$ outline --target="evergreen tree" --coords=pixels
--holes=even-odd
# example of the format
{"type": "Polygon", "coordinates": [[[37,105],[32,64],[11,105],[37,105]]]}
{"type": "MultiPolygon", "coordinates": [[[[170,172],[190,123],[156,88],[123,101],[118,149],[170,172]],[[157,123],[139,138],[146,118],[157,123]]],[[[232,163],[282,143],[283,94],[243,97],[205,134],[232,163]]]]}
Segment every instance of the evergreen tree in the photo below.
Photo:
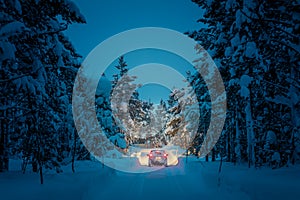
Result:
{"type": "Polygon", "coordinates": [[[58,1],[37,1],[31,0],[25,1],[13,0],[1,1],[0,7],[1,17],[0,45],[1,83],[1,93],[4,94],[1,98],[1,130],[0,171],[7,169],[5,162],[9,156],[21,153],[26,160],[30,159],[39,165],[37,167],[41,175],[41,184],[43,181],[43,167],[55,168],[59,171],[59,162],[61,162],[69,150],[69,144],[68,137],[72,128],[66,126],[67,121],[71,121],[70,103],[72,82],[67,82],[74,78],[78,67],[77,58],[79,57],[72,45],[63,33],[71,23],[85,23],[85,19],[81,14],[75,4],[68,0],[58,1]],[[10,127],[4,124],[10,121],[10,127]],[[66,80],[62,79],[63,76],[68,77],[66,80]]]}
{"type": "Polygon", "coordinates": [[[112,87],[114,88],[118,82],[120,78],[128,72],[127,64],[125,60],[124,61],[124,56],[122,56],[118,58],[118,65],[115,66],[116,69],[118,69],[118,74],[115,74],[113,75],[114,79],[112,83],[113,85],[112,87]]]}
{"type": "Polygon", "coordinates": [[[133,139],[133,134],[135,130],[135,124],[131,117],[130,118],[129,103],[130,99],[134,91],[138,86],[132,82],[137,78],[126,75],[125,73],[115,87],[114,86],[111,101],[112,111],[115,118],[114,118],[117,128],[116,136],[112,138],[111,139],[113,143],[122,148],[126,148],[128,144],[131,144],[133,139]]]}
{"type": "Polygon", "coordinates": [[[221,148],[227,148],[227,155],[232,162],[235,158],[241,160],[247,150],[246,158],[250,166],[259,165],[272,162],[272,157],[278,161],[282,165],[286,164],[296,153],[298,144],[294,146],[292,151],[289,147],[293,133],[294,128],[299,126],[297,121],[299,110],[299,98],[295,99],[295,95],[299,95],[299,80],[294,78],[299,76],[299,38],[296,34],[299,30],[299,21],[297,17],[299,13],[299,1],[260,1],[252,0],[238,1],[232,0],[216,1],[194,0],[195,3],[205,10],[203,19],[198,20],[208,26],[188,34],[199,41],[202,46],[209,51],[221,71],[228,95],[228,117],[223,134],[228,135],[221,138],[227,142],[221,148]],[[272,131],[281,145],[275,145],[271,151],[266,138],[272,131]],[[243,142],[246,137],[247,143],[243,142]],[[266,157],[271,159],[265,160],[266,157]]]}

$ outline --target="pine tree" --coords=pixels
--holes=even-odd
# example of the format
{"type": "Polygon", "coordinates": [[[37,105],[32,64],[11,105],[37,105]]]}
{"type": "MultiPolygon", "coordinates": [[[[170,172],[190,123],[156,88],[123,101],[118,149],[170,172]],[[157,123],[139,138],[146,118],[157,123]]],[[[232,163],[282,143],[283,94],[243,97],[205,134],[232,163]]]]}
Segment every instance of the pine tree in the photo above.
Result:
{"type": "Polygon", "coordinates": [[[249,166],[260,165],[266,162],[264,158],[279,154],[281,165],[287,163],[292,154],[289,145],[293,129],[298,126],[297,118],[299,99],[295,100],[294,96],[299,94],[299,82],[294,78],[299,76],[299,47],[299,38],[296,34],[299,29],[299,21],[296,16],[299,15],[299,0],[285,2],[281,1],[238,1],[232,0],[214,1],[194,0],[198,5],[205,10],[204,17],[198,21],[208,25],[207,27],[188,34],[199,41],[203,47],[209,51],[219,67],[225,83],[228,96],[228,116],[236,120],[226,120],[225,133],[227,137],[227,148],[230,158],[237,157],[240,161],[247,147],[247,159],[249,166]],[[270,152],[265,137],[271,130],[281,142],[270,152]],[[246,135],[247,143],[243,142],[246,135]]]}
{"type": "MultiPolygon", "coordinates": [[[[50,1],[48,2],[31,0],[27,1],[9,0],[3,1],[0,5],[1,19],[0,47],[1,75],[1,92],[5,94],[1,101],[1,105],[3,112],[1,118],[12,122],[10,128],[6,127],[1,119],[1,138],[5,135],[4,141],[10,142],[10,149],[7,148],[7,144],[1,142],[1,149],[5,149],[3,155],[22,153],[24,158],[33,160],[33,163],[38,163],[39,171],[41,175],[41,184],[43,181],[43,167],[55,168],[60,172],[58,164],[65,156],[65,152],[69,151],[68,133],[66,125],[67,121],[70,121],[71,114],[70,109],[70,90],[72,83],[68,81],[74,78],[78,64],[76,60],[79,56],[71,44],[62,32],[72,23],[85,23],[85,19],[81,14],[75,4],[70,1],[50,1]],[[11,130],[19,130],[19,132],[11,133],[11,130]],[[63,76],[69,77],[65,80],[61,79],[63,76]],[[61,16],[61,20],[57,19],[61,16]],[[64,140],[59,142],[60,139],[64,140]]],[[[3,170],[3,158],[1,153],[0,162],[0,170],[3,170]]]]}
{"type": "Polygon", "coordinates": [[[113,75],[114,79],[112,82],[112,95],[111,103],[113,112],[115,117],[114,120],[115,131],[114,135],[110,138],[112,142],[123,149],[134,143],[138,143],[141,139],[145,139],[145,135],[152,135],[153,129],[151,125],[151,119],[153,122],[153,118],[151,115],[152,103],[139,99],[139,94],[136,89],[141,86],[134,83],[134,82],[137,77],[133,76],[130,76],[126,73],[128,72],[127,63],[122,55],[118,60],[118,65],[114,67],[118,68],[118,74],[113,75]],[[124,142],[126,139],[126,143],[124,142]]]}
{"type": "Polygon", "coordinates": [[[126,148],[128,144],[132,144],[133,133],[135,130],[135,125],[133,120],[131,119],[129,109],[129,102],[133,92],[139,86],[133,83],[136,77],[132,77],[125,74],[113,89],[113,91],[111,101],[112,110],[113,114],[115,117],[116,126],[118,126],[118,132],[115,134],[119,137],[115,137],[111,138],[116,145],[122,148],[126,148]],[[126,141],[123,140],[125,139],[126,141]]]}
{"type": "Polygon", "coordinates": [[[127,64],[125,60],[124,61],[124,56],[120,56],[118,59],[118,65],[115,66],[115,68],[117,68],[119,72],[117,73],[119,74],[115,74],[113,75],[114,79],[113,81],[113,85],[112,87],[114,88],[118,82],[120,78],[128,72],[127,64]]]}

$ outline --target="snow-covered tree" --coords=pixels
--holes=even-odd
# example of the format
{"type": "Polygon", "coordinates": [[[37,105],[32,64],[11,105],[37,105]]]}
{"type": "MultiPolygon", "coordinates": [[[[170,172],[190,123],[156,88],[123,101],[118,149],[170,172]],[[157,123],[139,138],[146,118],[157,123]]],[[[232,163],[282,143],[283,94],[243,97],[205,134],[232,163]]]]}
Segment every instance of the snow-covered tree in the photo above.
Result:
{"type": "Polygon", "coordinates": [[[129,106],[129,102],[134,90],[139,86],[134,83],[133,83],[136,77],[128,76],[130,75],[124,74],[117,84],[113,89],[111,100],[112,111],[114,116],[114,121],[115,121],[118,128],[117,130],[119,130],[117,134],[120,136],[125,135],[119,139],[115,139],[115,141],[114,141],[116,145],[122,148],[126,148],[127,144],[131,144],[132,142],[133,134],[135,130],[135,121],[130,117],[129,106]],[[125,138],[126,142],[123,142],[125,138]]]}
{"type": "Polygon", "coordinates": [[[118,82],[120,78],[128,72],[128,69],[126,61],[124,60],[124,56],[120,56],[118,59],[118,65],[117,65],[114,67],[118,70],[118,74],[115,74],[113,75],[114,79],[112,82],[112,87],[115,87],[118,82]]]}
{"type": "Polygon", "coordinates": [[[0,38],[1,93],[6,95],[1,96],[1,131],[0,170],[5,169],[3,162],[7,159],[8,154],[14,154],[21,153],[25,156],[37,162],[42,181],[42,169],[46,166],[53,168],[50,163],[59,162],[66,156],[65,153],[68,149],[68,135],[71,128],[66,126],[67,121],[70,121],[71,115],[69,103],[71,99],[70,89],[73,82],[67,82],[74,78],[78,66],[77,59],[79,56],[63,32],[73,23],[85,23],[85,20],[74,3],[68,0],[46,1],[48,2],[31,0],[26,1],[12,0],[0,2],[1,21],[0,38]],[[8,121],[11,127],[5,127],[8,121]],[[69,78],[62,79],[64,76],[69,78]]]}
{"type": "Polygon", "coordinates": [[[199,124],[199,120],[198,103],[196,99],[188,88],[184,88],[180,89],[175,89],[171,92],[170,97],[170,103],[169,108],[167,112],[167,121],[165,126],[163,130],[168,142],[173,145],[178,146],[186,150],[191,147],[192,144],[197,132],[199,124]]]}
{"type": "Polygon", "coordinates": [[[153,115],[151,111],[153,103],[139,99],[139,95],[137,91],[140,85],[133,83],[137,77],[133,76],[130,76],[126,73],[128,72],[127,63],[122,55],[118,60],[118,64],[116,67],[119,73],[113,75],[114,79],[112,82],[111,101],[112,109],[114,117],[113,121],[114,127],[114,136],[110,138],[112,142],[123,149],[132,144],[138,142],[142,139],[145,139],[146,135],[153,135],[154,131],[154,127],[151,126],[151,119],[153,123],[153,115]]]}
{"type": "Polygon", "coordinates": [[[111,82],[107,79],[105,75],[103,74],[99,82],[99,84],[96,93],[96,110],[97,116],[101,126],[108,136],[113,135],[113,128],[114,130],[111,109],[110,102],[110,98],[111,88],[112,90],[111,82]]]}
{"type": "Polygon", "coordinates": [[[263,164],[269,149],[265,149],[267,133],[274,132],[277,138],[280,138],[280,145],[276,147],[272,153],[274,155],[280,155],[280,165],[287,163],[295,154],[298,144],[291,150],[289,146],[294,130],[298,127],[299,99],[294,97],[299,96],[299,37],[297,33],[299,29],[299,1],[266,1],[248,0],[240,1],[232,0],[216,1],[194,0],[195,3],[205,10],[203,17],[199,22],[206,24],[205,28],[189,33],[189,35],[199,41],[204,48],[208,50],[217,64],[224,80],[228,97],[228,114],[230,118],[226,122],[224,134],[227,134],[227,145],[230,159],[235,158],[241,159],[246,147],[247,151],[247,160],[250,166],[263,164]],[[247,143],[243,142],[243,138],[247,138],[247,143]],[[228,144],[233,144],[230,148],[228,144]]]}

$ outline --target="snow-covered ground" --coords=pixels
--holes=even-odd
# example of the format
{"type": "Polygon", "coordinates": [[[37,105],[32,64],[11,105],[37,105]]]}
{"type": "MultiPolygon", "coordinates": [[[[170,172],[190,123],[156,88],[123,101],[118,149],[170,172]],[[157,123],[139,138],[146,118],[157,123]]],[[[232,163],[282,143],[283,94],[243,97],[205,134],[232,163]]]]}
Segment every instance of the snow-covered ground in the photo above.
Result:
{"type": "Polygon", "coordinates": [[[300,199],[300,166],[294,166],[273,170],[264,168],[262,169],[249,169],[245,166],[234,166],[228,163],[223,163],[220,184],[218,187],[218,174],[219,162],[205,162],[189,157],[186,164],[186,158],[180,158],[177,165],[165,168],[157,168],[158,170],[147,173],[127,173],[118,171],[105,167],[103,168],[101,163],[90,161],[76,162],[76,174],[71,173],[71,166],[66,166],[63,174],[57,174],[50,172],[46,172],[44,185],[39,185],[39,178],[38,174],[15,172],[0,173],[0,197],[4,200],[51,200],[70,199],[74,200],[125,199],[203,199],[207,200],[212,199],[241,199],[245,200],[250,199],[273,199],[300,199]]]}

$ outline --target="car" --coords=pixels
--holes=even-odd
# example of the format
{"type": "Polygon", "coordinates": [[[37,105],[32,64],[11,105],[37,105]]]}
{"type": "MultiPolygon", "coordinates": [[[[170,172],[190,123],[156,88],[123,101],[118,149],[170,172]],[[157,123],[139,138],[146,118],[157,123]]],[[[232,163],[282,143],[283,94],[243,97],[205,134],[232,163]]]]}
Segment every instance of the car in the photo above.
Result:
{"type": "Polygon", "coordinates": [[[164,151],[166,150],[151,150],[149,154],[147,154],[148,158],[148,166],[151,167],[154,165],[164,165],[166,167],[168,166],[167,162],[168,158],[168,154],[164,151]]]}

